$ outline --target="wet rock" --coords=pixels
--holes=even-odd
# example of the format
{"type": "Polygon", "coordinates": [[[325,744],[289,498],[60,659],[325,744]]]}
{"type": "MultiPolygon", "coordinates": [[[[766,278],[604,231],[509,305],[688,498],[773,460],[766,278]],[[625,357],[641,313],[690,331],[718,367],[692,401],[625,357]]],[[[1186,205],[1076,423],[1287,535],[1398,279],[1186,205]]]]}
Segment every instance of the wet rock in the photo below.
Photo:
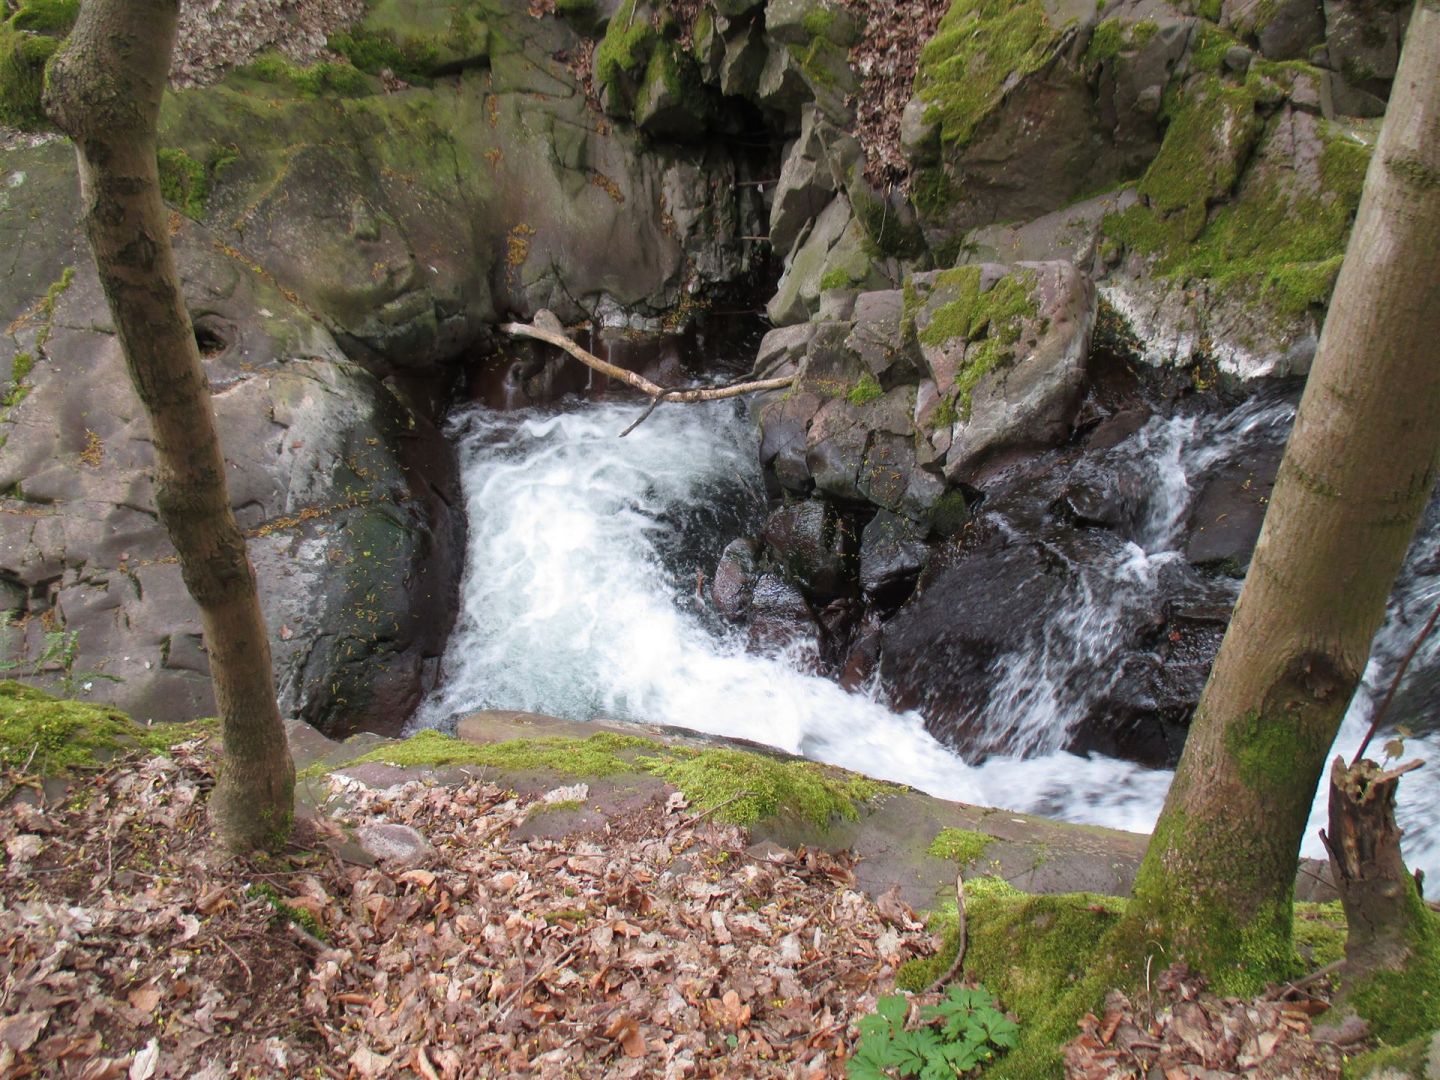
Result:
{"type": "Polygon", "coordinates": [[[820,636],[818,627],[804,596],[798,588],[777,574],[764,574],[757,580],[752,596],[750,620],[748,626],[748,647],[753,651],[768,653],[791,651],[803,656],[818,657],[820,636]]]}
{"type": "Polygon", "coordinates": [[[846,591],[849,581],[848,563],[852,541],[848,526],[840,518],[832,505],[822,500],[812,499],[783,507],[771,513],[765,525],[764,538],[775,562],[784,568],[789,579],[797,584],[807,596],[824,600],[835,597],[846,591]]]}
{"type": "Polygon", "coordinates": [[[881,608],[894,608],[908,596],[930,556],[925,529],[906,518],[881,509],[868,523],[862,533],[860,548],[860,584],[867,598],[881,608]]]}
{"type": "MultiPolygon", "coordinates": [[[[453,615],[462,530],[451,450],[399,384],[384,382],[345,358],[326,329],[199,226],[181,219],[174,241],[187,304],[207,336],[207,367],[236,519],[249,536],[283,713],[341,733],[362,725],[395,732],[433,681],[453,615]]],[[[39,356],[26,378],[29,393],[4,416],[0,467],[14,512],[0,515],[0,576],[23,589],[28,614],[48,613],[78,647],[74,668],[105,676],[91,680],[90,698],[116,704],[141,720],[181,720],[215,712],[200,622],[155,512],[150,430],[127,377],[99,283],[76,233],[52,220],[46,248],[72,253],[74,269],[44,318],[17,327],[0,348],[39,356]]],[[[43,221],[68,209],[28,180],[6,191],[23,216],[43,221]]],[[[52,149],[41,146],[31,179],[49,171],[75,185],[72,162],[45,162],[52,149]]]]}
{"type": "Polygon", "coordinates": [[[858,158],[858,144],[825,121],[816,108],[808,106],[801,111],[801,132],[785,156],[771,206],[769,232],[771,248],[775,255],[782,258],[788,255],[807,224],[814,220],[831,201],[837,188],[836,167],[843,158],[858,158]]]}
{"type": "Polygon", "coordinates": [[[711,599],[715,609],[726,619],[733,622],[741,621],[748,611],[757,575],[758,545],[752,540],[740,538],[729,543],[722,553],[711,582],[711,599]]]}
{"type": "Polygon", "coordinates": [[[1261,449],[1237,461],[1224,464],[1206,476],[1192,507],[1186,529],[1185,557],[1193,564],[1214,567],[1235,576],[1243,576],[1257,541],[1283,449],[1276,446],[1261,449]]]}

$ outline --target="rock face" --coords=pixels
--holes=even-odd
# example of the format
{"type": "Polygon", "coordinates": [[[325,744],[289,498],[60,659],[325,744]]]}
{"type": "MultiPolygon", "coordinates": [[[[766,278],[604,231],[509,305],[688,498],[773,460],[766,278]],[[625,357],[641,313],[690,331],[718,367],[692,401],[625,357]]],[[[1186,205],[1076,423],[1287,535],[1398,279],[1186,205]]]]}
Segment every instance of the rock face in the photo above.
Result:
{"type": "MultiPolygon", "coordinates": [[[[283,711],[331,732],[397,730],[433,679],[452,616],[463,523],[458,515],[452,453],[398,384],[386,383],[347,359],[326,329],[244,261],[224,252],[205,228],[177,220],[177,257],[211,383],[232,500],[259,578],[283,711]]],[[[47,629],[73,644],[76,654],[50,675],[83,682],[86,697],[118,704],[140,719],[166,720],[214,712],[199,621],[154,508],[148,426],[129,383],[88,252],[74,230],[77,184],[70,147],[54,143],[7,158],[8,238],[32,246],[31,272],[64,262],[54,285],[0,343],[0,352],[14,380],[3,420],[0,577],[9,587],[8,609],[36,656],[47,629]]],[[[37,286],[12,274],[3,287],[7,304],[33,294],[37,286]]]]}

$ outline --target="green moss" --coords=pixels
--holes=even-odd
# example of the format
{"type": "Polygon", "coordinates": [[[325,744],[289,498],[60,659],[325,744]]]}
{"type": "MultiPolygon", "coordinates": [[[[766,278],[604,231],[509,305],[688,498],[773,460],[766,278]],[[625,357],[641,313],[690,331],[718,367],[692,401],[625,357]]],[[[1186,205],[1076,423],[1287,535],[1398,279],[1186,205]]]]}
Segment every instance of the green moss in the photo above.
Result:
{"type": "Polygon", "coordinates": [[[820,287],[822,291],[849,288],[854,282],[844,267],[834,267],[823,274],[820,281],[820,287]]]}
{"type": "Polygon", "coordinates": [[[273,912],[273,921],[282,924],[293,923],[317,939],[323,942],[327,941],[327,934],[324,927],[312,912],[288,904],[274,887],[267,882],[257,882],[247,887],[244,894],[250,899],[263,901],[270,906],[273,912]]]}
{"type": "Polygon", "coordinates": [[[1197,72],[1215,74],[1221,71],[1226,56],[1230,49],[1239,43],[1233,36],[1214,26],[1202,23],[1197,28],[1197,35],[1190,56],[1191,68],[1197,72]]]}
{"type": "Polygon", "coordinates": [[[1095,28],[1083,60],[1089,66],[1094,66],[1117,56],[1124,50],[1126,43],[1124,28],[1119,19],[1112,18],[1101,21],[1095,28]]]}
{"type": "Polygon", "coordinates": [[[916,93],[928,104],[927,118],[939,123],[942,142],[959,148],[969,143],[982,119],[994,108],[1011,82],[1039,69],[1049,58],[1058,32],[1049,23],[1041,0],[953,0],[937,31],[921,53],[916,78],[916,93]]]}
{"type": "Polygon", "coordinates": [[[1440,1029],[1440,917],[1427,908],[1416,889],[1406,891],[1411,925],[1415,928],[1410,940],[1411,958],[1401,971],[1378,971],[1356,986],[1345,988],[1345,1000],[1370,1023],[1374,1035],[1392,1045],[1398,1045],[1440,1029]]]}
{"type": "Polygon", "coordinates": [[[1343,1072],[1344,1080],[1366,1080],[1378,1073],[1391,1070],[1405,1077],[1419,1078],[1426,1075],[1427,1056],[1431,1041],[1430,1034],[1420,1034],[1398,1045],[1383,1045],[1378,1048],[1349,1059],[1344,1063],[1343,1072]]]}
{"type": "Polygon", "coordinates": [[[859,407],[879,399],[884,396],[884,391],[879,382],[874,375],[867,371],[861,375],[859,379],[846,395],[847,401],[852,405],[859,407]]]}
{"type": "Polygon", "coordinates": [[[396,76],[410,83],[427,83],[439,60],[439,52],[433,44],[423,39],[407,39],[402,43],[389,30],[374,30],[362,27],[350,31],[331,35],[326,43],[331,50],[345,57],[354,68],[372,75],[378,75],[386,69],[396,76]]]}
{"type": "Polygon", "coordinates": [[[856,804],[874,797],[885,789],[884,784],[811,762],[782,760],[762,754],[726,749],[713,749],[696,752],[671,751],[669,755],[645,761],[647,770],[676,785],[698,809],[716,808],[716,817],[743,825],[784,812],[791,813],[822,826],[837,818],[853,821],[858,815],[856,804]]]}
{"type": "Polygon", "coordinates": [[[191,724],[143,726],[132,721],[124,712],[105,706],[57,698],[19,682],[0,680],[0,769],[26,769],[33,774],[48,777],[65,775],[78,768],[94,767],[114,753],[129,748],[160,752],[179,742],[214,733],[215,721],[197,721],[191,724]]]}
{"type": "Polygon", "coordinates": [[[593,14],[596,9],[595,0],[556,0],[555,8],[558,13],[568,17],[585,16],[593,14]]]}
{"type": "Polygon", "coordinates": [[[1319,191],[1301,191],[1285,169],[1247,179],[1231,194],[1242,166],[1262,126],[1252,90],[1210,78],[1172,106],[1172,119],[1161,151],[1137,187],[1145,202],[1104,218],[1103,229],[1111,240],[1154,259],[1153,269],[1159,276],[1179,280],[1208,280],[1217,290],[1261,303],[1282,314],[1298,314],[1327,302],[1336,279],[1368,164],[1369,150],[1327,125],[1322,130],[1319,191]]]}
{"type": "Polygon", "coordinates": [[[28,395],[30,387],[24,385],[24,381],[33,369],[35,358],[33,354],[28,352],[20,352],[14,357],[10,384],[4,395],[0,399],[0,406],[7,409],[16,406],[28,395]]]}
{"type": "Polygon", "coordinates": [[[1307,968],[1318,968],[1343,959],[1347,931],[1343,909],[1338,900],[1327,903],[1295,903],[1294,908],[1294,919],[1292,935],[1297,954],[1307,968]]]}
{"type": "Polygon", "coordinates": [[[369,77],[350,63],[323,61],[303,66],[297,65],[275,52],[267,52],[258,57],[242,70],[243,74],[260,81],[282,86],[302,97],[336,96],[349,97],[361,96],[371,91],[373,84],[369,77]]]}
{"type": "Polygon", "coordinates": [[[24,0],[8,21],[8,25],[15,29],[44,33],[66,34],[73,26],[79,12],[79,0],[24,0]]]}
{"type": "Polygon", "coordinates": [[[45,65],[61,44],[58,39],[13,29],[7,24],[0,27],[0,123],[30,131],[43,130],[50,126],[41,102],[45,65]]]}
{"type": "MultiPolygon", "coordinates": [[[[1061,1073],[1061,1047],[1075,1035],[1075,1024],[1085,1012],[1099,1009],[1108,986],[1109,968],[1102,959],[1101,944],[1119,919],[1124,901],[1086,893],[1045,896],[1025,895],[998,878],[979,878],[966,882],[968,944],[964,969],[967,977],[985,984],[1020,1022],[1020,1042],[990,1073],[1008,1080],[1050,1080],[1061,1073]]],[[[931,960],[907,962],[897,973],[897,986],[913,991],[922,989],[949,968],[959,941],[953,905],[932,919],[931,930],[943,935],[944,945],[931,960]]]]}
{"type": "Polygon", "coordinates": [[[927,848],[929,854],[935,857],[955,861],[963,865],[972,863],[982,857],[986,849],[993,841],[993,837],[976,831],[959,828],[943,828],[927,848]]]}
{"type": "Polygon", "coordinates": [[[968,419],[973,389],[988,373],[1014,360],[1013,347],[1019,342],[1026,320],[1038,312],[1033,296],[1037,279],[1033,271],[1025,270],[1006,274],[983,293],[981,267],[966,266],[943,272],[936,277],[935,291],[947,290],[955,295],[935,311],[930,322],[919,335],[921,345],[939,346],[960,339],[968,344],[963,362],[955,374],[954,400],[962,418],[968,419]]]}
{"type": "Polygon", "coordinates": [[[575,923],[582,923],[589,918],[589,913],[583,909],[575,908],[568,908],[544,913],[543,918],[546,923],[552,926],[562,922],[575,923]]]}
{"type": "Polygon", "coordinates": [[[654,29],[647,15],[635,12],[638,0],[625,0],[609,21],[604,37],[595,50],[595,80],[601,87],[613,87],[625,77],[638,78],[648,65],[657,39],[654,29]]]}
{"type": "Polygon", "coordinates": [[[650,741],[604,732],[582,739],[557,738],[525,739],[483,744],[462,740],[428,729],[402,741],[385,745],[346,762],[344,766],[320,765],[305,769],[303,777],[322,775],[337,768],[373,762],[405,767],[436,767],[452,765],[471,765],[518,771],[547,770],[573,775],[604,776],[636,769],[633,764],[620,756],[620,751],[653,747],[650,741]]]}
{"type": "Polygon", "coordinates": [[[916,259],[926,251],[926,244],[921,226],[913,219],[906,221],[886,200],[875,195],[858,172],[855,178],[847,187],[847,194],[851,207],[865,232],[866,254],[875,259],[890,257],[901,259],[916,259]]]}
{"type": "Polygon", "coordinates": [[[1213,23],[1218,23],[1221,17],[1222,7],[1222,0],[1195,0],[1194,7],[1194,13],[1200,17],[1213,23]]]}
{"type": "Polygon", "coordinates": [[[161,193],[166,202],[180,209],[188,216],[197,220],[202,216],[209,193],[209,180],[204,165],[189,156],[183,149],[166,148],[159,151],[157,156],[161,193]]]}

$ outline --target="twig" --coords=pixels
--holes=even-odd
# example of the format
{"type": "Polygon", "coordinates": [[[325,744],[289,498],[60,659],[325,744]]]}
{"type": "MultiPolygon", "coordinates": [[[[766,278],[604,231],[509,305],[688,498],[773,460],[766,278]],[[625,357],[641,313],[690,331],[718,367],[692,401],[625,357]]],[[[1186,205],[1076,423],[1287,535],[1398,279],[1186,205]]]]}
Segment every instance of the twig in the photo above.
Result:
{"type": "Polygon", "coordinates": [[[1301,978],[1272,989],[1263,996],[1262,1000],[1277,1000],[1292,991],[1297,992],[1339,970],[1345,964],[1343,960],[1332,962],[1301,978]]]}
{"type": "Polygon", "coordinates": [[[738,801],[743,798],[757,795],[755,791],[743,790],[728,798],[674,825],[666,834],[666,840],[681,828],[694,825],[705,818],[725,807],[738,801]]]}
{"type": "Polygon", "coordinates": [[[496,1027],[503,1022],[512,1008],[519,1000],[525,991],[543,976],[556,968],[578,951],[587,939],[582,939],[573,943],[557,956],[544,964],[532,975],[526,978],[501,1008],[497,1015],[495,1022],[496,1027]]]}
{"type": "Polygon", "coordinates": [[[936,991],[948,984],[961,969],[966,954],[968,942],[966,908],[962,873],[957,872],[956,885],[959,938],[955,957],[948,969],[925,989],[927,993],[936,991]]]}
{"type": "Polygon", "coordinates": [[[223,937],[217,936],[215,939],[236,959],[244,973],[246,981],[246,990],[249,991],[253,985],[253,978],[251,970],[248,965],[235,949],[226,942],[223,937]]]}
{"type": "Polygon", "coordinates": [[[1371,741],[1378,731],[1403,678],[1420,647],[1440,621],[1440,602],[1435,609],[1403,658],[1386,694],[1373,716],[1370,726],[1351,763],[1352,769],[1364,755],[1371,741]]]}
{"type": "Polygon", "coordinates": [[[633,431],[644,422],[671,391],[667,391],[652,398],[649,404],[636,420],[619,433],[619,437],[625,437],[633,431]]]}
{"type": "Polygon", "coordinates": [[[679,389],[661,387],[640,375],[604,361],[573,342],[562,333],[523,323],[505,323],[499,329],[513,336],[526,337],[546,342],[562,349],[587,366],[632,387],[653,398],[664,397],[669,400],[686,403],[726,399],[760,391],[786,388],[793,384],[794,376],[734,384],[722,387],[679,389]]]}
{"type": "Polygon", "coordinates": [[[330,948],[327,944],[294,922],[287,922],[287,932],[300,944],[317,952],[325,952],[330,948]]]}

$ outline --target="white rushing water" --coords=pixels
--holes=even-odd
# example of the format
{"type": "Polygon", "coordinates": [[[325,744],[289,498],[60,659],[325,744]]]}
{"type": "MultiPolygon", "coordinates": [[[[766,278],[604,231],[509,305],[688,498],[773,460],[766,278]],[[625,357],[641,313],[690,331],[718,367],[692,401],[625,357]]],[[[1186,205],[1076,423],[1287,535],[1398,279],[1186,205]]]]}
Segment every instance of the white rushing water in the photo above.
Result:
{"type": "MultiPolygon", "coordinates": [[[[460,615],[445,657],[443,684],[415,717],[414,727],[436,726],[480,708],[522,709],[577,719],[608,717],[674,725],[755,741],[920,788],[939,797],[1146,832],[1159,810],[1172,774],[1101,756],[1081,757],[1053,749],[1053,740],[1037,740],[1020,756],[992,756],[972,767],[928,734],[920,714],[891,712],[883,703],[801,670],[789,657],[748,654],[740,636],[718,628],[697,598],[696,569],[709,573],[724,542],[757,521],[763,502],[752,426],[731,402],[698,407],[663,406],[627,438],[615,437],[636,416],[635,404],[568,405],[564,411],[464,412],[452,423],[461,463],[469,531],[460,615]]],[[[1125,571],[1141,589],[1179,533],[1189,473],[1200,465],[1196,421],[1164,420],[1140,435],[1156,443],[1156,482],[1168,492],[1125,571]]],[[[1409,857],[1433,875],[1440,874],[1439,734],[1410,744],[1436,764],[1402,783],[1402,822],[1410,832],[1409,857]]],[[[1103,634],[1113,575],[1091,584],[1086,604],[1077,604],[1070,651],[1081,658],[1103,634]]],[[[1371,699],[1358,699],[1340,742],[1358,743],[1371,699]]],[[[1440,577],[1430,577],[1408,601],[1410,623],[1427,601],[1420,589],[1440,590],[1440,577]]],[[[1077,662],[1054,643],[1055,656],[1036,659],[1042,669],[1077,662]]],[[[1044,690],[1024,695],[1037,708],[1044,690]]],[[[1318,854],[1312,828],[1306,853],[1318,854]]]]}

